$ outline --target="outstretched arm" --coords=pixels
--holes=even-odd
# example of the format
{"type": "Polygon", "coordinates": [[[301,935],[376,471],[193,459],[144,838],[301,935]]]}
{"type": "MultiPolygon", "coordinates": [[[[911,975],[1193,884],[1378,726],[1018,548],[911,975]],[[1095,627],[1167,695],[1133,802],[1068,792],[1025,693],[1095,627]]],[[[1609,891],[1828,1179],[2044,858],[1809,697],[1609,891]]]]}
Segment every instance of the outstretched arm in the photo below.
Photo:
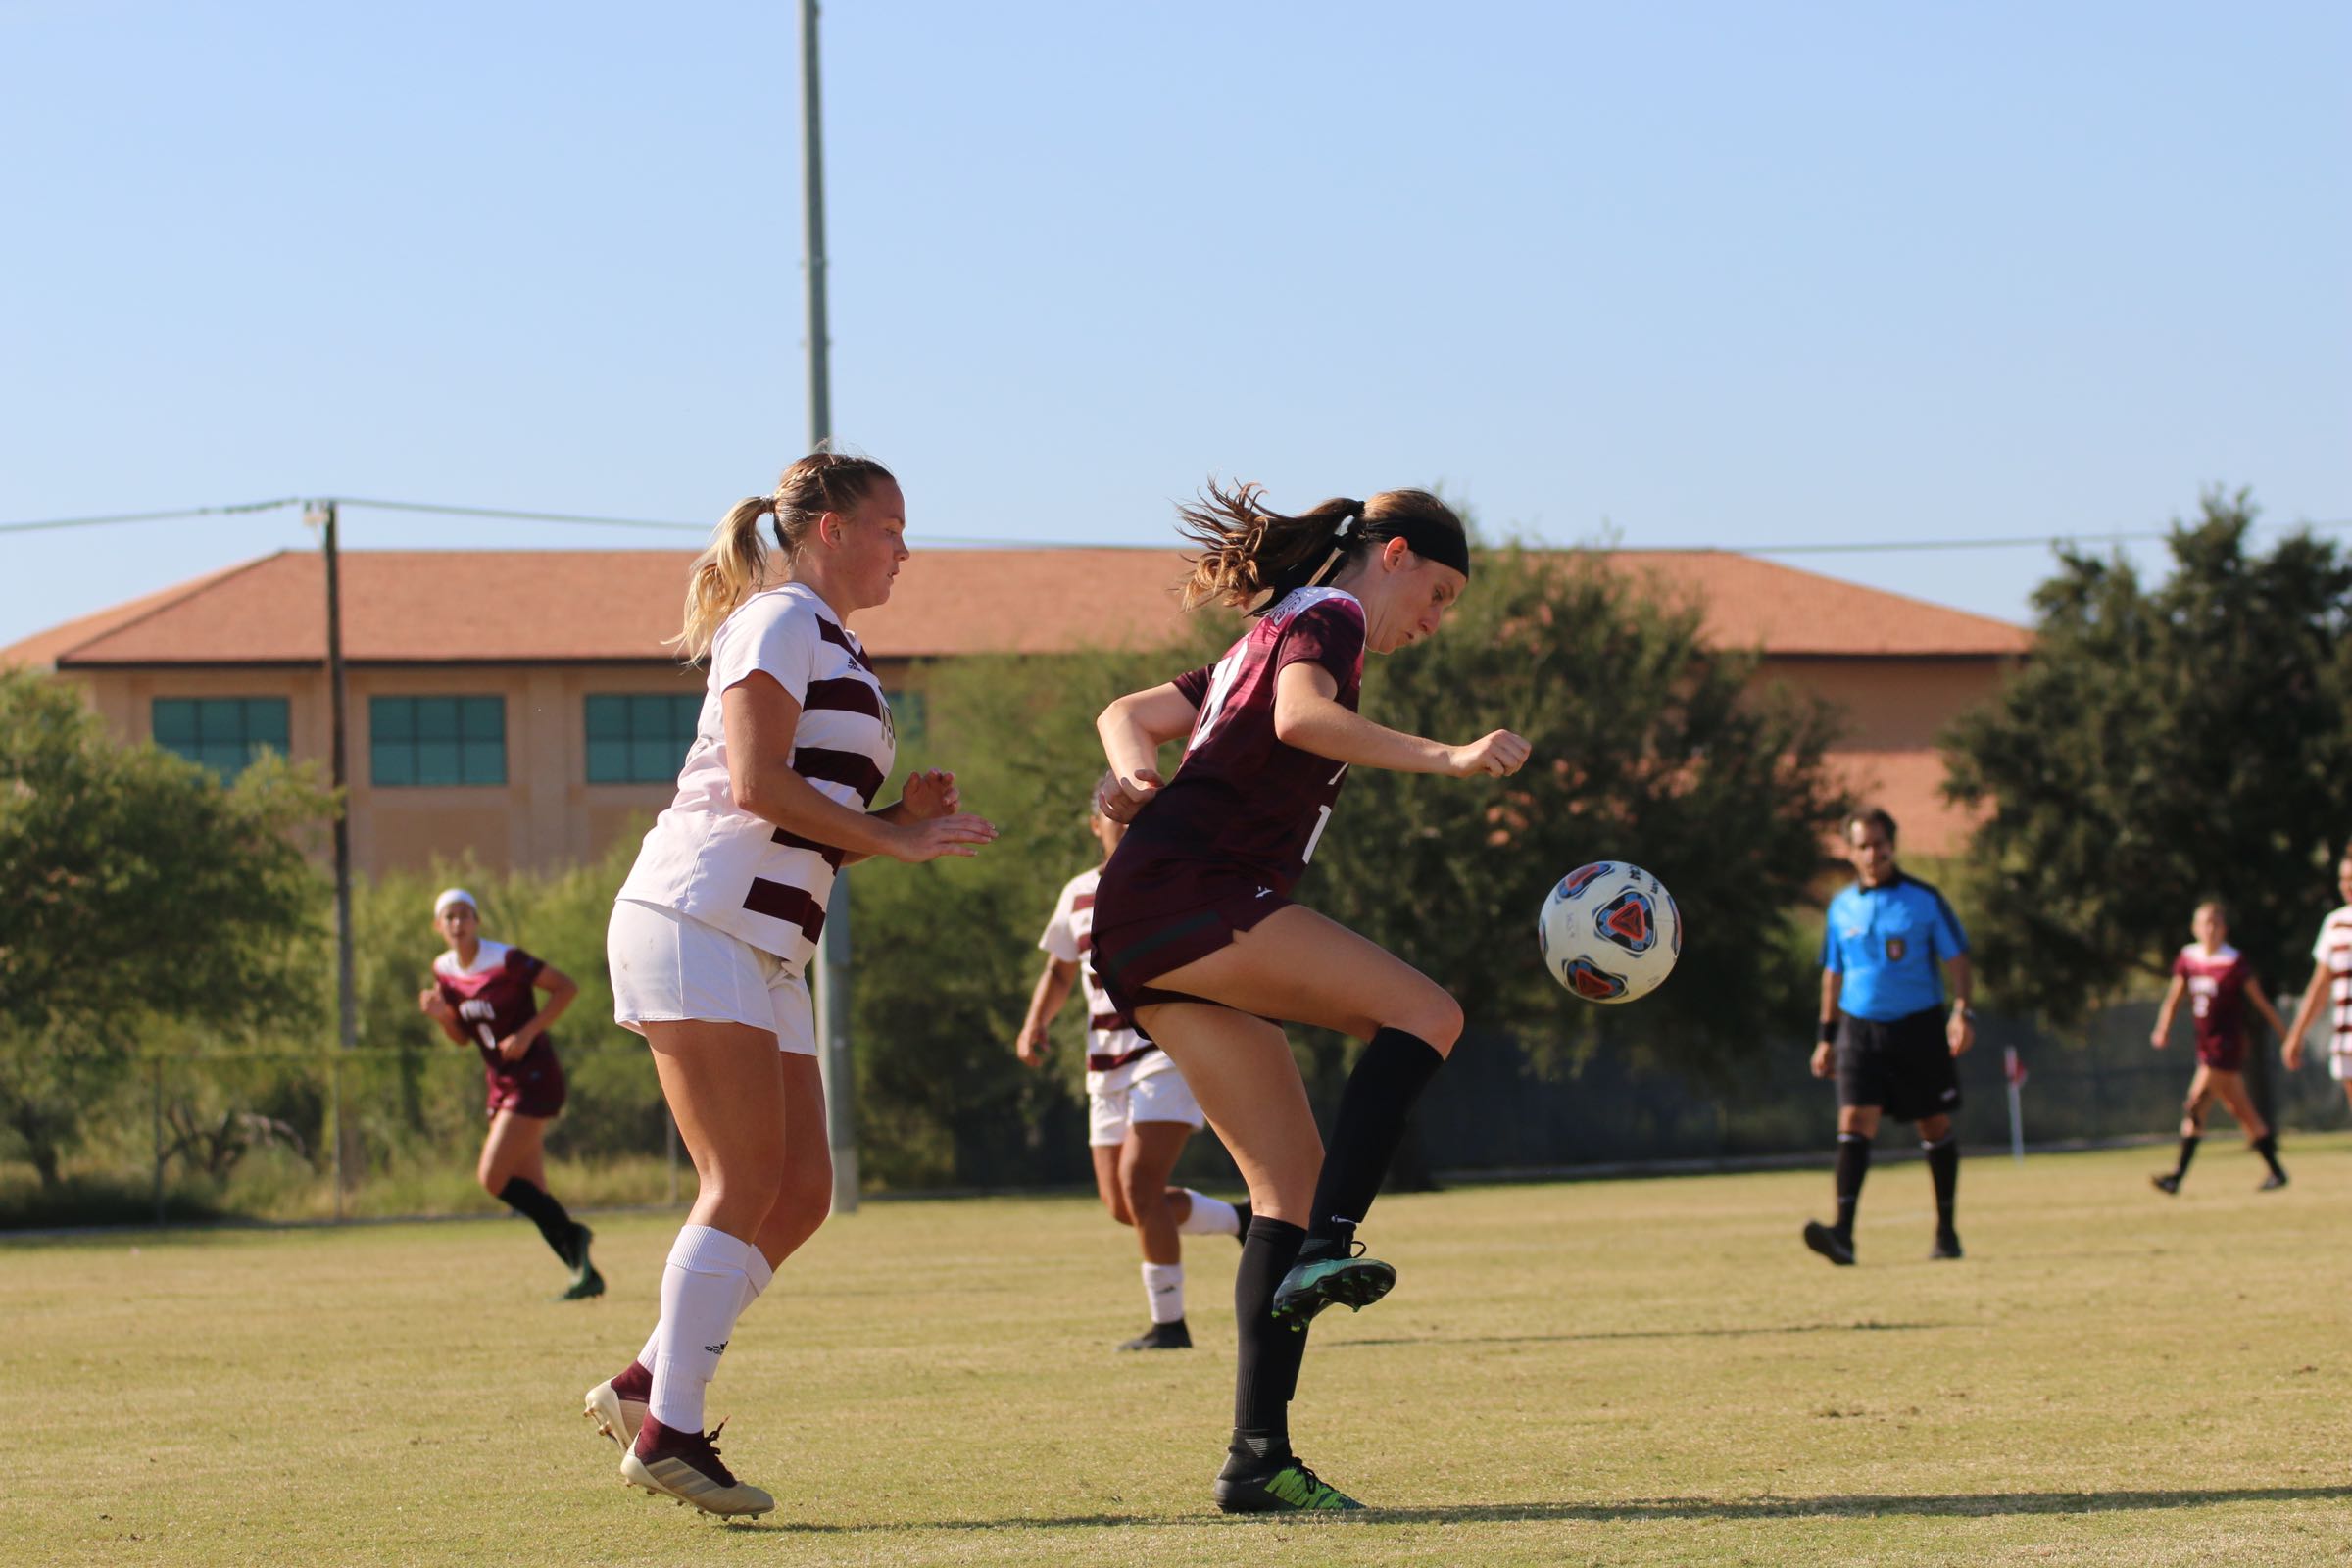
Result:
{"type": "Polygon", "coordinates": [[[1396,771],[1465,777],[1477,775],[1509,776],[1525,762],[1531,750],[1527,741],[1507,730],[1496,730],[1465,746],[1452,746],[1390,729],[1365,718],[1337,702],[1338,681],[1324,665],[1303,660],[1284,666],[1277,677],[1274,722],[1275,735],[1286,744],[1337,761],[1396,771]]]}
{"type": "Polygon", "coordinates": [[[2316,1018],[2329,989],[2332,977],[2328,965],[2315,963],[2313,975],[2291,1025],[2284,1035],[2282,1058],[2288,1070],[2298,1070],[2302,1065],[2304,1038],[2316,1018]]]}
{"type": "Polygon", "coordinates": [[[1077,963],[1050,956],[1036,983],[1015,1046],[1016,1055],[1025,1065],[1039,1065],[1047,1055],[1049,1025],[1067,1000],[1077,978],[1077,963]]]}
{"type": "Polygon", "coordinates": [[[2163,1001],[2151,1034],[2151,1044],[2154,1049],[2165,1050],[2176,1015],[2179,1003],[2185,989],[2186,980],[2177,973],[2173,978],[2163,1001]]]}

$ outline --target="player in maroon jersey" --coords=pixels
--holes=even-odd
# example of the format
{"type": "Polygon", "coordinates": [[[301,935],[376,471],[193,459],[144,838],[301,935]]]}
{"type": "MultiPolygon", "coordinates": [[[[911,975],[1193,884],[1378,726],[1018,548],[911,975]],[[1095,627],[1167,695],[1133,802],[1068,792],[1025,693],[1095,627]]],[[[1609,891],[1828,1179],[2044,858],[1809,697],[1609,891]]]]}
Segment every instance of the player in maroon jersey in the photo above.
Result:
{"type": "Polygon", "coordinates": [[[451,1040],[475,1046],[484,1064],[490,1126],[476,1168],[482,1188],[535,1223],[551,1248],[575,1276],[560,1299],[581,1299],[603,1295],[606,1284],[589,1259],[590,1228],[574,1221],[548,1190],[543,1149],[546,1128],[565,1102],[565,1079],[546,1031],[577,995],[576,982],[522,950],[481,938],[477,902],[464,889],[450,888],[436,897],[433,921],[449,950],[433,962],[433,983],[418,996],[419,1009],[437,1021],[451,1040]],[[543,1006],[534,992],[549,994],[543,1006]]]}
{"type": "Polygon", "coordinates": [[[2210,1101],[2219,1098],[2270,1169],[2259,1190],[2270,1191],[2284,1187],[2288,1179],[2278,1158],[2276,1138],[2251,1102],[2241,1078],[2246,1047],[2243,1012],[2248,1004],[2282,1040],[2289,1036],[2243,955],[2229,945],[2226,910],[2218,900],[2199,904],[2192,917],[2193,943],[2180,949],[2150,1041],[2156,1050],[2164,1049],[2182,996],[2190,998],[2198,1063],[2184,1105],[2177,1168],[2150,1178],[2156,1189],[2176,1195],[2198,1146],[2210,1101]]]}
{"type": "Polygon", "coordinates": [[[1364,938],[1289,899],[1323,834],[1349,765],[1468,777],[1511,775],[1529,757],[1527,741],[1500,729],[1458,747],[1386,729],[1357,714],[1363,657],[1431,637],[1468,583],[1470,561],[1463,525],[1438,498],[1414,489],[1327,502],[1294,517],[1266,509],[1256,486],[1243,485],[1181,509],[1185,534],[1201,548],[1183,599],[1251,609],[1255,622],[1216,665],[1112,702],[1097,722],[1111,765],[1097,798],[1104,815],[1133,824],[1098,887],[1093,958],[1112,1000],[1175,1059],[1247,1179],[1253,1210],[1235,1283],[1240,1341],[1234,1436],[1212,1494],[1226,1512],[1358,1508],[1295,1458],[1286,1422],[1311,1317],[1334,1300],[1359,1309],[1388,1292],[1395,1270],[1353,1251],[1353,1234],[1384,1178],[1412,1104],[1459,1037],[1462,1010],[1442,987],[1364,938]],[[1367,1042],[1344,1093],[1328,1157],[1279,1018],[1338,1030],[1367,1042]],[[1163,785],[1155,768],[1159,744],[1190,734],[1182,767],[1163,785]]]}

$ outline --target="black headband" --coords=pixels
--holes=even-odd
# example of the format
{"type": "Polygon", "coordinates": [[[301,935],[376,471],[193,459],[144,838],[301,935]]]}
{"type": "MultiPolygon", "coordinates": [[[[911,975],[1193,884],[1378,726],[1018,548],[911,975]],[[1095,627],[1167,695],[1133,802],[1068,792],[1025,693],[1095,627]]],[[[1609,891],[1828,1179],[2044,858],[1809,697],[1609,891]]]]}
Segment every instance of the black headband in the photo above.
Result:
{"type": "MultiPolygon", "coordinates": [[[[1382,524],[1384,538],[1402,538],[1412,552],[1423,559],[1452,567],[1466,578],[1471,574],[1466,537],[1462,533],[1445,528],[1416,517],[1382,524]]],[[[1344,516],[1335,531],[1335,543],[1360,538],[1374,542],[1368,531],[1370,521],[1359,512],[1344,516]]]]}

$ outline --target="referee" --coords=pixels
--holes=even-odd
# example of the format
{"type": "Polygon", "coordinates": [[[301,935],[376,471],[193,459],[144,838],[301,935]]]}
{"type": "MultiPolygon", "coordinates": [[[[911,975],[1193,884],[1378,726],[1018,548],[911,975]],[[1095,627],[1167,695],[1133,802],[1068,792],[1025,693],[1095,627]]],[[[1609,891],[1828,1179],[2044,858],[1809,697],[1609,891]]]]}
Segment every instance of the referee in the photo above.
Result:
{"type": "Polygon", "coordinates": [[[1960,1150],[1951,1118],[1962,1102],[1954,1060],[1974,1044],[1972,978],[1966,936],[1953,910],[1936,887],[1905,875],[1895,864],[1896,824],[1886,810],[1876,808],[1849,818],[1844,836],[1858,882],[1838,893],[1829,906],[1823,949],[1820,1040],[1810,1062],[1815,1077],[1836,1076],[1839,1108],[1836,1170],[1837,1224],[1806,1222],[1805,1246],[1840,1267],[1854,1264],[1853,1219],[1882,1114],[1917,1124],[1936,1199],[1937,1226],[1931,1259],[1956,1259],[1964,1255],[1953,1223],[1960,1150]],[[1953,1001],[1946,1016],[1937,964],[1950,974],[1953,1001]]]}

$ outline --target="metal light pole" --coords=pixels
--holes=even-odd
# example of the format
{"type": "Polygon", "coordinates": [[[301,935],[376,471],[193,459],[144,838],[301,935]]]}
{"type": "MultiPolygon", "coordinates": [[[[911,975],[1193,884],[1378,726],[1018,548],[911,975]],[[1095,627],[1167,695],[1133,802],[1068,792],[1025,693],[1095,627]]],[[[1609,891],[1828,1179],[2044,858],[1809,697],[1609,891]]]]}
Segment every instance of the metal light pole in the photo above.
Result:
{"type": "MultiPolygon", "coordinates": [[[[825,927],[813,957],[812,997],[833,1175],[832,1212],[853,1214],[858,1206],[859,1180],[856,1135],[854,1082],[849,1022],[850,891],[846,872],[837,872],[825,927]]],[[[820,448],[831,436],[819,75],[818,8],[816,0],[801,0],[804,126],[804,187],[807,247],[806,283],[810,449],[820,448]]]]}

